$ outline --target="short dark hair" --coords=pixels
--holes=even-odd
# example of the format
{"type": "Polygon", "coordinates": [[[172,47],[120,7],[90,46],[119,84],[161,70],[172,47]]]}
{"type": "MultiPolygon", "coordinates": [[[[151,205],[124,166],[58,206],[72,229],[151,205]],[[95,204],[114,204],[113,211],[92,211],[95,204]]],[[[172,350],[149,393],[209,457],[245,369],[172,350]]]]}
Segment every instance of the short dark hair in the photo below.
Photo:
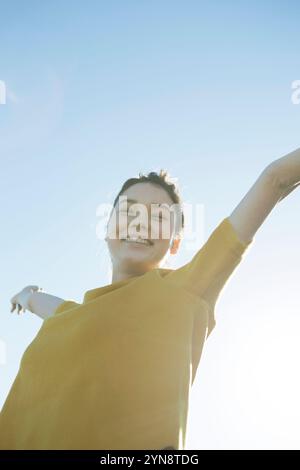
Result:
{"type": "Polygon", "coordinates": [[[181,238],[184,225],[184,215],[181,196],[180,197],[178,186],[171,181],[171,177],[167,170],[163,169],[160,169],[159,173],[152,171],[147,174],[143,174],[142,172],[139,172],[139,176],[130,178],[125,181],[115,199],[113,204],[113,208],[115,207],[118,201],[119,197],[123,194],[125,190],[137,183],[148,182],[161,186],[169,195],[173,202],[179,206],[180,215],[175,212],[179,217],[179,222],[177,219],[177,226],[175,230],[175,236],[181,238]]]}

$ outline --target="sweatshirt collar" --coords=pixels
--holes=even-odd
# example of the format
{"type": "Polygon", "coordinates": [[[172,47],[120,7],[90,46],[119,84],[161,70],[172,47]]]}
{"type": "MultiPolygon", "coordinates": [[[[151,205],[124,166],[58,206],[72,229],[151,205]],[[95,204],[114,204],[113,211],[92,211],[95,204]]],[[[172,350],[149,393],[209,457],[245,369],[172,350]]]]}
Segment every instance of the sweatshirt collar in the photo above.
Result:
{"type": "Polygon", "coordinates": [[[142,277],[152,271],[157,271],[162,277],[169,272],[174,270],[167,268],[157,268],[147,272],[141,275],[138,275],[109,284],[86,291],[84,295],[83,304],[85,304],[90,301],[95,299],[100,296],[109,292],[111,292],[126,285],[130,282],[142,277]]]}

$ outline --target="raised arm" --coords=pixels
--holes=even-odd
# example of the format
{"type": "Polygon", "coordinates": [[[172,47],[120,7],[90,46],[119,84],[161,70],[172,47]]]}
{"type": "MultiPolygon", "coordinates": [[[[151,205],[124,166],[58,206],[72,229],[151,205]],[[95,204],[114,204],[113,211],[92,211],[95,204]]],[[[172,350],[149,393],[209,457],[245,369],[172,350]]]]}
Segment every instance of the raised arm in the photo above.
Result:
{"type": "Polygon", "coordinates": [[[233,211],[228,217],[236,232],[241,241],[247,243],[252,240],[255,234],[275,205],[293,191],[296,187],[300,185],[300,148],[270,163],[263,171],[253,185],[233,211]]]}

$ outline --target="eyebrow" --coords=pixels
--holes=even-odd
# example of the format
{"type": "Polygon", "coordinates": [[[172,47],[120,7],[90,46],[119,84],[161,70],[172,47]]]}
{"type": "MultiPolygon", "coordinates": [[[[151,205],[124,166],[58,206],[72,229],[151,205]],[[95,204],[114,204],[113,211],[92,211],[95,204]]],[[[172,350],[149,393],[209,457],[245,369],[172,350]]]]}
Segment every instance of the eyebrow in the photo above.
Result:
{"type": "MultiPolygon", "coordinates": [[[[137,203],[140,202],[136,200],[131,198],[127,198],[127,202],[126,200],[122,200],[122,201],[118,203],[121,204],[125,202],[133,203],[137,203]]],[[[159,203],[151,202],[151,204],[159,204],[157,205],[162,206],[164,204],[168,204],[166,203],[159,203]]],[[[169,209],[168,206],[167,209],[169,209]]]]}

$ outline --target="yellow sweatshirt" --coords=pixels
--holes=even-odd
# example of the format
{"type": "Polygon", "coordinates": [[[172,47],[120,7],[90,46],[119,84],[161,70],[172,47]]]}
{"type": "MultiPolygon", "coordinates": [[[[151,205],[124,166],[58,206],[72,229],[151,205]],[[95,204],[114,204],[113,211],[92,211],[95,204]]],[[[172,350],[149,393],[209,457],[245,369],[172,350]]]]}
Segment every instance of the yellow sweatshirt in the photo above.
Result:
{"type": "Polygon", "coordinates": [[[240,241],[229,220],[225,218],[219,224],[202,247],[187,264],[176,270],[158,268],[139,276],[87,291],[82,304],[67,300],[57,308],[54,315],[44,321],[40,330],[23,355],[17,375],[0,414],[0,449],[102,449],[109,450],[160,449],[170,446],[180,450],[184,449],[190,389],[194,380],[205,340],[215,326],[215,303],[224,285],[240,261],[245,250],[253,241],[246,243],[240,241]]]}

